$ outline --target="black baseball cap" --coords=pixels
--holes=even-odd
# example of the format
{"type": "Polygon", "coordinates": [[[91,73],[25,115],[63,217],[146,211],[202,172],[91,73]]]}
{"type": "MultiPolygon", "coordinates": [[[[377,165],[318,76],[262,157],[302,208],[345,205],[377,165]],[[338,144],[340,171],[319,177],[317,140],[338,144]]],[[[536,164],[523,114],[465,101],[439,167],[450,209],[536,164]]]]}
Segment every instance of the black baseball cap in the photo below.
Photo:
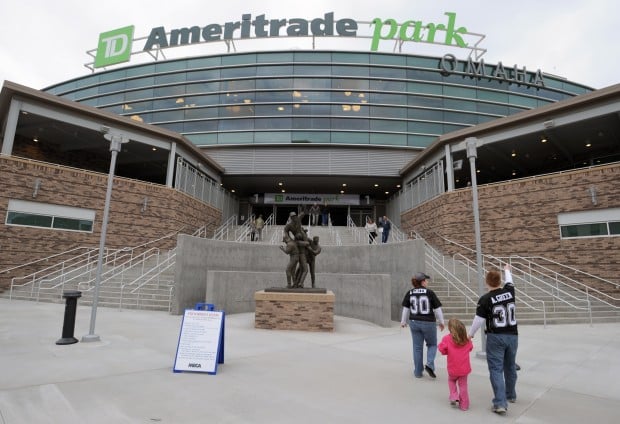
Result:
{"type": "Polygon", "coordinates": [[[416,272],[413,277],[415,280],[420,281],[421,281],[432,278],[430,276],[424,273],[420,272],[416,272]]]}

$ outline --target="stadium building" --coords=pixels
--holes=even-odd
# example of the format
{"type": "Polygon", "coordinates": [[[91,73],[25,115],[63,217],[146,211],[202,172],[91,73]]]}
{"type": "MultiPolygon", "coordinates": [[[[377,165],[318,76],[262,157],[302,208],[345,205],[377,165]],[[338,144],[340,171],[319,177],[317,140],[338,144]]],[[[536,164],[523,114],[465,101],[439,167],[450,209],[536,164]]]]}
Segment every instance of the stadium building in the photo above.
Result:
{"type": "MultiPolygon", "coordinates": [[[[111,226],[112,245],[134,245],[177,231],[178,227],[215,229],[230,216],[273,215],[275,223],[283,224],[293,208],[305,209],[316,202],[329,211],[333,225],[363,225],[367,217],[387,216],[409,236],[421,235],[450,254],[473,248],[472,214],[472,177],[479,188],[484,250],[497,255],[540,255],[615,279],[619,253],[620,197],[620,86],[597,90],[523,65],[485,64],[477,35],[460,26],[454,13],[446,13],[444,22],[428,23],[378,18],[369,23],[370,32],[363,34],[361,22],[327,13],[317,19],[268,19],[264,16],[243,15],[239,21],[168,30],[163,27],[153,28],[147,37],[135,38],[133,26],[103,33],[87,75],[53,85],[40,92],[5,82],[0,105],[3,122],[3,176],[12,181],[2,193],[3,207],[8,213],[39,210],[33,199],[58,206],[79,221],[86,219],[88,231],[72,233],[65,247],[88,242],[98,235],[97,214],[81,211],[80,190],[66,188],[74,183],[98,192],[109,161],[104,135],[111,132],[132,140],[119,153],[117,204],[132,216],[111,226]],[[286,39],[304,39],[313,44],[307,49],[273,48],[236,52],[237,43],[276,43],[286,39]],[[210,48],[217,43],[226,51],[166,58],[167,52],[185,48],[210,48]],[[476,173],[471,170],[465,139],[474,140],[477,147],[476,173]],[[413,53],[418,45],[431,46],[439,55],[413,53]],[[598,256],[586,259],[576,253],[585,247],[598,256]],[[149,62],[128,63],[138,55],[154,58],[149,62]],[[53,173],[54,192],[44,192],[53,173]],[[135,229],[149,229],[147,237],[135,229]],[[314,46],[327,39],[326,47],[314,46]]],[[[24,231],[41,257],[60,233],[42,235],[36,225],[18,227],[7,218],[4,232],[22,238],[24,231]]],[[[100,211],[102,206],[94,192],[87,210],[100,211]]],[[[19,263],[16,257],[4,259],[2,265],[19,263]]]]}

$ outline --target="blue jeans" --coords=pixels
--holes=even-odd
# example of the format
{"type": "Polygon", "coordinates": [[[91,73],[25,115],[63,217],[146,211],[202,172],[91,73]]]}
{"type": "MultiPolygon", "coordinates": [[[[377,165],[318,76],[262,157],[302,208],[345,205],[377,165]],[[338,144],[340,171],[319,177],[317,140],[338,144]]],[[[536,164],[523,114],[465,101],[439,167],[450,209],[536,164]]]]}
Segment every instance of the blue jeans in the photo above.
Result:
{"type": "Polygon", "coordinates": [[[494,393],[493,406],[507,408],[507,399],[516,399],[516,383],[517,379],[516,364],[516,356],[518,345],[518,336],[509,334],[498,334],[488,333],[486,340],[486,353],[491,385],[494,393]]]}
{"type": "Polygon", "coordinates": [[[423,356],[423,348],[424,342],[426,342],[427,348],[427,359],[426,364],[433,370],[435,370],[434,362],[437,350],[437,333],[436,322],[432,322],[415,320],[410,320],[409,325],[411,333],[413,345],[414,377],[421,377],[424,369],[423,356]]]}
{"type": "Polygon", "coordinates": [[[382,243],[387,243],[389,236],[389,234],[390,230],[386,230],[384,229],[382,233],[382,243]]]}

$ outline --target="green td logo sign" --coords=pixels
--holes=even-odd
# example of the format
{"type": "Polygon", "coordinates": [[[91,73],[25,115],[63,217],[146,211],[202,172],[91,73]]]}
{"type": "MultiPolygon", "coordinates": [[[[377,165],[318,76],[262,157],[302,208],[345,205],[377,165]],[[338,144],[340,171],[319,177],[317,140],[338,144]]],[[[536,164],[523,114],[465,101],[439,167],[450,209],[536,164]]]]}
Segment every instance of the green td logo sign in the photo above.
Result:
{"type": "Polygon", "coordinates": [[[94,67],[97,68],[129,61],[131,55],[134,25],[102,33],[100,34],[98,46],[94,64],[94,67]]]}

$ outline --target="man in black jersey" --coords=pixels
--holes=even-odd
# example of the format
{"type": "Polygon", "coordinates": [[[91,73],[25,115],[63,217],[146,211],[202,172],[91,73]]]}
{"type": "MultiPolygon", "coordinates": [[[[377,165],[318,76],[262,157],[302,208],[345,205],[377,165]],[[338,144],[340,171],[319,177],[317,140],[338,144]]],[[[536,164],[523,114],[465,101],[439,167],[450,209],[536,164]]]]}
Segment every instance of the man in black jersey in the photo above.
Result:
{"type": "Polygon", "coordinates": [[[515,360],[518,346],[518,332],[515,311],[515,289],[512,281],[511,268],[508,264],[504,267],[506,284],[501,288],[501,277],[499,271],[489,271],[486,276],[486,284],[489,291],[479,298],[475,315],[468,337],[472,338],[484,323],[487,335],[486,342],[486,355],[492,388],[494,393],[493,404],[493,412],[503,415],[507,412],[507,402],[515,403],[516,399],[516,383],[517,377],[515,360]]]}
{"type": "Polygon", "coordinates": [[[413,347],[414,377],[421,378],[424,369],[431,378],[436,378],[434,361],[437,350],[437,321],[442,332],[444,329],[444,321],[441,307],[441,303],[435,293],[431,290],[427,288],[427,279],[431,277],[423,273],[419,272],[413,276],[412,281],[413,288],[407,291],[402,302],[403,307],[401,321],[401,327],[405,327],[408,322],[412,338],[413,347]],[[426,365],[423,364],[423,347],[425,341],[427,348],[427,358],[426,365]]]}

